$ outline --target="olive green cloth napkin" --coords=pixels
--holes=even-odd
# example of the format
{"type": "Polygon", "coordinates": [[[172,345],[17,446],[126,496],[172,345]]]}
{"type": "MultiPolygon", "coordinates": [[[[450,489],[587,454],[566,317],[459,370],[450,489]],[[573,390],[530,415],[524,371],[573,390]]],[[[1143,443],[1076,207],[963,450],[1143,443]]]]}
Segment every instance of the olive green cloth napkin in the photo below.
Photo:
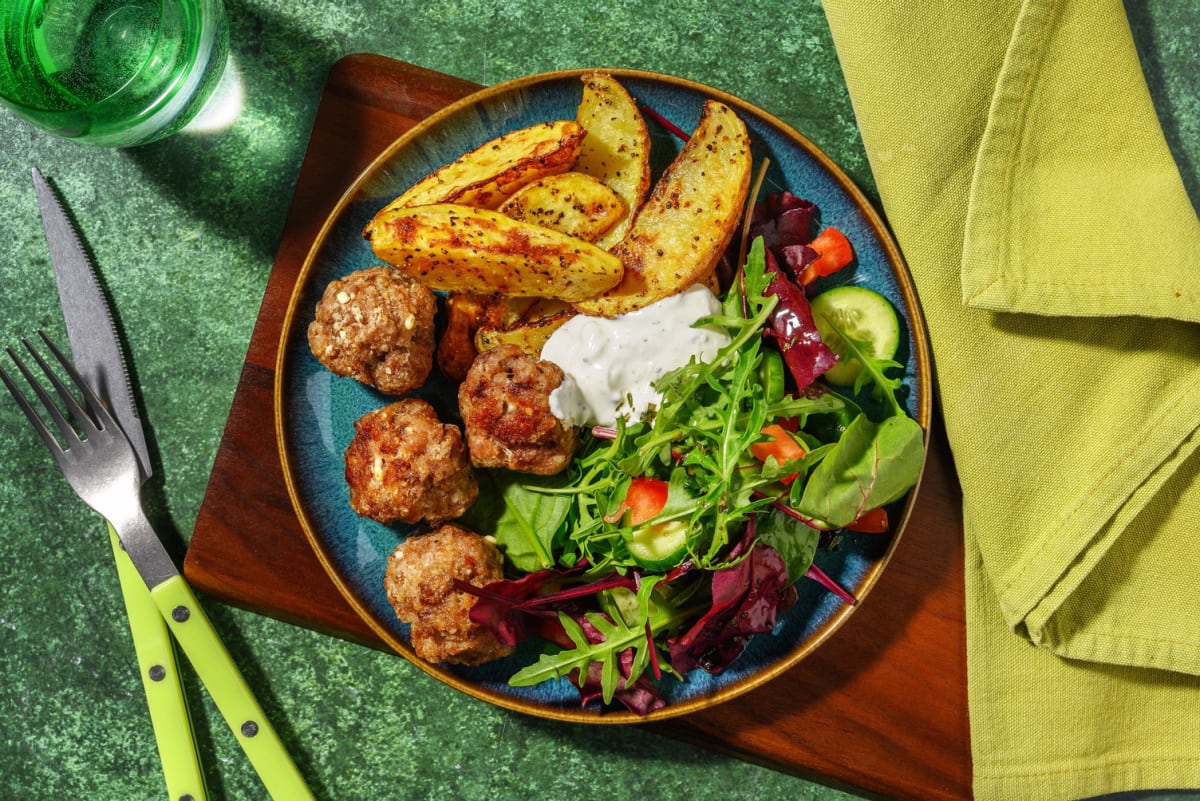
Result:
{"type": "Polygon", "coordinates": [[[1161,133],[1120,0],[895,0],[887,3],[823,0],[886,215],[913,274],[929,326],[944,421],[964,493],[968,682],[975,794],[982,801],[1080,798],[1122,790],[1200,787],[1200,321],[1200,224],[1161,133]]]}

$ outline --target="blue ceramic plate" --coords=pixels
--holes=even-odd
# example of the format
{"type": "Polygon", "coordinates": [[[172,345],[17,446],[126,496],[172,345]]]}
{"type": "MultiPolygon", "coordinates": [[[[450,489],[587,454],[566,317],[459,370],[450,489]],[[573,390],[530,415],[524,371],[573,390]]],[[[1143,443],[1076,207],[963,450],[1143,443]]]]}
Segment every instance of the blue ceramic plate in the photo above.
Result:
{"type": "MultiPolygon", "coordinates": [[[[597,723],[643,720],[623,710],[580,709],[577,692],[565,681],[528,688],[508,687],[507,677],[537,657],[531,647],[520,649],[509,658],[480,667],[430,665],[415,657],[409,646],[407,627],[396,618],[385,596],[383,581],[387,557],[409,530],[402,526],[388,527],[358,516],[349,508],[342,455],[352,436],[355,419],[391,400],[351,379],[333,376],[310,355],[304,335],[317,301],[329,281],[378,263],[360,231],[379,209],[426,174],[503,132],[553,119],[574,118],[581,93],[581,70],[537,75],[482,90],[423,121],[384,152],[338,203],[310,253],[290,303],[282,337],[276,383],[277,432],[292,501],[313,548],[346,599],[384,640],[426,672],[467,693],[496,704],[543,717],[597,723]]],[[[840,228],[855,246],[858,266],[836,280],[865,284],[890,298],[906,325],[898,360],[906,363],[909,411],[928,431],[931,403],[929,360],[924,328],[908,273],[880,219],[842,171],[803,136],[761,110],[722,92],[676,78],[640,72],[609,70],[636,98],[688,132],[696,125],[704,100],[714,97],[735,109],[749,126],[757,162],[769,157],[771,165],[762,195],[785,188],[818,204],[822,223],[840,228]]],[[[717,677],[695,670],[682,683],[665,678],[661,688],[668,705],[650,719],[674,716],[716,704],[760,685],[803,659],[846,620],[852,609],[811,581],[801,581],[799,602],[783,616],[773,636],[759,635],[737,661],[717,677]]],[[[836,552],[818,554],[818,566],[862,600],[866,597],[896,545],[916,490],[892,512],[898,524],[890,535],[850,535],[836,552]]],[[[656,175],[675,156],[680,144],[650,120],[656,175]]],[[[453,417],[453,388],[437,379],[417,393],[453,417]]]]}

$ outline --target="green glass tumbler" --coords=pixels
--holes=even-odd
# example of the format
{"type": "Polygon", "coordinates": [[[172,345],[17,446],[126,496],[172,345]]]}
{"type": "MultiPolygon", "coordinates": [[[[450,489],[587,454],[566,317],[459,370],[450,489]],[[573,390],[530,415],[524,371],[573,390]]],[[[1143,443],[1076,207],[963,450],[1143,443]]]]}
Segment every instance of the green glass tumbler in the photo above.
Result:
{"type": "Polygon", "coordinates": [[[220,80],[228,59],[228,25],[222,0],[5,0],[0,25],[0,39],[5,57],[0,63],[0,102],[31,123],[61,137],[91,145],[117,147],[135,146],[160,139],[181,129],[200,111],[220,80]]]}

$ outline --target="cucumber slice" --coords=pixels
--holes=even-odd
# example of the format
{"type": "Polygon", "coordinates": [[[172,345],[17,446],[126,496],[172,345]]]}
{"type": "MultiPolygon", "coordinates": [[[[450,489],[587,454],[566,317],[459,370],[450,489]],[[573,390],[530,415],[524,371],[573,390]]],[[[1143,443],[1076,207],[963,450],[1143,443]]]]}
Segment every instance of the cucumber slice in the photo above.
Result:
{"type": "Polygon", "coordinates": [[[629,551],[636,561],[645,568],[652,570],[671,568],[681,563],[687,551],[687,540],[688,526],[684,521],[677,520],[660,523],[644,525],[633,530],[628,542],[629,551]]]}
{"type": "Polygon", "coordinates": [[[639,611],[637,597],[634,592],[625,588],[619,587],[596,594],[602,611],[607,614],[615,620],[621,620],[630,625],[635,624],[639,618],[639,611]]]}
{"type": "Polygon", "coordinates": [[[873,357],[887,359],[893,358],[899,345],[900,327],[898,317],[890,302],[877,292],[860,286],[841,286],[826,291],[812,299],[811,304],[815,322],[823,341],[839,358],[838,363],[823,375],[833,385],[852,386],[863,368],[858,360],[849,355],[846,343],[833,327],[840,329],[855,340],[869,342],[868,351],[873,357]]]}

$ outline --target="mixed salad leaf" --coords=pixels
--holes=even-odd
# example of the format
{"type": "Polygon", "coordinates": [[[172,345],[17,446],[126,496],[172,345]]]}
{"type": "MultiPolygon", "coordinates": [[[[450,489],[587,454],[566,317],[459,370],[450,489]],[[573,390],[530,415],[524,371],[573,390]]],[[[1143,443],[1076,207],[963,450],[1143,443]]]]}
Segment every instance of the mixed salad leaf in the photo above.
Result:
{"type": "MultiPolygon", "coordinates": [[[[540,657],[510,678],[515,687],[564,678],[578,686],[582,703],[616,701],[643,715],[665,704],[655,684],[666,675],[678,680],[695,668],[718,674],[740,655],[751,637],[771,632],[797,597],[796,583],[807,575],[851,602],[855,600],[817,567],[818,554],[834,546],[841,530],[886,531],[886,509],[915,485],[923,463],[923,430],[904,411],[896,361],[873,358],[867,345],[846,332],[844,357],[862,360],[855,393],[868,385],[885,402],[874,420],[851,397],[821,383],[820,376],[840,358],[822,341],[803,285],[814,264],[827,275],[829,246],[813,240],[816,207],[785,192],[760,205],[750,222],[754,241],[718,313],[695,323],[725,329],[730,341],[711,362],[692,361],[656,382],[663,399],[647,418],[592,430],[569,472],[550,478],[492,471],[465,523],[494,538],[519,576],[478,588],[460,582],[459,588],[478,597],[470,617],[510,646],[535,635],[547,643],[540,657]],[[769,376],[783,357],[787,389],[769,376]]],[[[851,257],[834,255],[843,267],[851,257]]]]}

